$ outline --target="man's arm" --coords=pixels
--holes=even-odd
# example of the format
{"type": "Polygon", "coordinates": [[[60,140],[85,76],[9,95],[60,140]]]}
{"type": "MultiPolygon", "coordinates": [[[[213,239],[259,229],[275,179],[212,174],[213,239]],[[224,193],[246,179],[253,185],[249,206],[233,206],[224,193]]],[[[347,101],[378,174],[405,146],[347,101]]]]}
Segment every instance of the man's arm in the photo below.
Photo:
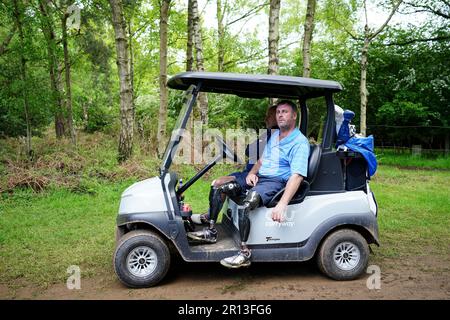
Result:
{"type": "Polygon", "coordinates": [[[257,174],[262,164],[261,159],[258,159],[258,160],[254,165],[250,171],[249,174],[257,174]]]}
{"type": "Polygon", "coordinates": [[[261,159],[259,159],[254,165],[250,171],[246,178],[246,182],[248,185],[255,186],[258,180],[257,174],[262,164],[261,159]]]}
{"type": "Polygon", "coordinates": [[[284,219],[284,214],[286,210],[287,206],[289,202],[295,194],[304,178],[300,175],[295,173],[288,179],[285,190],[282,197],[276,206],[272,211],[272,220],[275,221],[282,222],[284,219]]]}

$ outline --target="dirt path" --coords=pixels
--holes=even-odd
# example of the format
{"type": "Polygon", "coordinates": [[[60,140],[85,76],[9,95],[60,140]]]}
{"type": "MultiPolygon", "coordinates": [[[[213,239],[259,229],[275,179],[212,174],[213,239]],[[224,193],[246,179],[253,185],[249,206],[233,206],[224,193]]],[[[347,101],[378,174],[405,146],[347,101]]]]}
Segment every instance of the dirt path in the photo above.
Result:
{"type": "Polygon", "coordinates": [[[68,290],[65,284],[56,284],[44,290],[26,286],[14,290],[0,284],[0,298],[13,299],[178,299],[182,300],[191,299],[195,300],[210,299],[278,299],[282,300],[289,299],[450,299],[450,257],[434,256],[424,256],[412,258],[396,259],[384,259],[379,262],[381,272],[380,289],[368,289],[369,274],[358,280],[346,282],[339,282],[328,279],[321,274],[313,263],[266,263],[255,264],[244,270],[228,270],[217,264],[190,264],[177,262],[164,281],[157,287],[145,289],[128,289],[121,284],[112,272],[101,276],[81,280],[81,290],[68,290]]]}

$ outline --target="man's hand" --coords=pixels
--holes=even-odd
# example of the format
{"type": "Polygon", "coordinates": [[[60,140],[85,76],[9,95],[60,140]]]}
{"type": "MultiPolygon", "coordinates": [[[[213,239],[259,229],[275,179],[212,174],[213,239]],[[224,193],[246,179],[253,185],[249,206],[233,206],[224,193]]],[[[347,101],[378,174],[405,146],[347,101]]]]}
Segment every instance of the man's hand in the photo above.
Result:
{"type": "Polygon", "coordinates": [[[301,175],[294,173],[289,179],[286,185],[285,191],[284,191],[283,195],[277,205],[272,211],[272,220],[274,221],[283,222],[286,215],[287,206],[289,202],[292,198],[298,189],[303,179],[301,175]]]}
{"type": "Polygon", "coordinates": [[[249,173],[246,178],[246,183],[251,186],[256,186],[256,185],[258,181],[258,177],[257,175],[253,173],[249,173]]]}
{"type": "Polygon", "coordinates": [[[287,205],[284,204],[279,202],[272,211],[272,216],[271,216],[273,221],[282,222],[284,221],[286,214],[287,209],[287,205]]]}

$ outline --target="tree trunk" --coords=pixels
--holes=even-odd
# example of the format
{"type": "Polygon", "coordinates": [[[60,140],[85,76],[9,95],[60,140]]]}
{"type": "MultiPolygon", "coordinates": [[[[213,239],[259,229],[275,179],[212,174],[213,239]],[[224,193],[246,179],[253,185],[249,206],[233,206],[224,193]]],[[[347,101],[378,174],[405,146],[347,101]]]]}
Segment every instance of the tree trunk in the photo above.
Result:
{"type": "Polygon", "coordinates": [[[312,38],[314,27],[314,20],[316,4],[316,0],[308,0],[306,16],[304,28],[303,47],[302,51],[303,59],[303,77],[310,77],[311,73],[311,46],[312,38]]]}
{"type": "Polygon", "coordinates": [[[112,13],[112,21],[115,33],[115,37],[117,56],[117,62],[120,85],[120,108],[121,126],[118,150],[118,159],[120,163],[126,160],[131,156],[133,144],[133,136],[134,114],[132,99],[132,92],[130,80],[130,68],[128,54],[125,18],[124,20],[122,0],[109,0],[112,13]]]}
{"type": "MultiPolygon", "coordinates": [[[[196,62],[198,71],[205,71],[203,61],[203,55],[202,38],[200,24],[200,19],[198,9],[198,4],[197,0],[192,0],[193,27],[194,29],[194,43],[196,55],[196,62]]],[[[198,96],[199,105],[200,113],[200,118],[203,125],[208,125],[208,102],[206,93],[200,93],[198,96]]]]}
{"type": "MultiPolygon", "coordinates": [[[[187,27],[187,38],[186,61],[186,71],[193,71],[194,58],[193,55],[193,44],[194,34],[193,21],[192,4],[192,0],[188,0],[188,4],[187,27]]],[[[192,132],[193,126],[194,112],[192,112],[190,117],[189,118],[186,127],[187,132],[192,132]]]]}
{"type": "Polygon", "coordinates": [[[226,6],[222,7],[222,2],[221,0],[217,0],[217,11],[218,33],[218,40],[217,44],[218,48],[218,71],[223,73],[224,69],[224,52],[225,54],[224,43],[225,29],[223,23],[224,15],[225,11],[225,7],[226,6]]]}
{"type": "Polygon", "coordinates": [[[161,157],[164,151],[166,131],[167,114],[168,100],[167,77],[167,60],[168,42],[167,44],[169,5],[170,7],[170,0],[162,0],[161,4],[160,13],[160,73],[159,77],[160,93],[160,104],[158,122],[158,131],[157,135],[158,147],[158,153],[161,157]]]}
{"type": "Polygon", "coordinates": [[[42,18],[42,27],[47,43],[47,52],[50,80],[52,92],[54,114],[55,120],[55,133],[57,138],[62,138],[65,134],[65,126],[63,104],[61,79],[58,70],[58,64],[56,38],[51,17],[48,12],[47,2],[45,0],[41,0],[39,3],[39,8],[42,18]]]}
{"type": "Polygon", "coordinates": [[[73,123],[72,101],[71,90],[71,82],[70,63],[70,59],[68,50],[67,31],[67,26],[66,21],[67,23],[68,14],[64,13],[61,21],[62,35],[62,39],[64,55],[65,76],[66,90],[66,114],[67,128],[69,132],[70,138],[73,145],[76,145],[75,130],[73,123]]]}
{"type": "Polygon", "coordinates": [[[193,42],[194,36],[193,19],[192,4],[193,0],[188,0],[188,11],[187,32],[187,41],[186,62],[186,71],[193,71],[193,65],[194,61],[193,52],[193,42]]]}
{"type": "Polygon", "coordinates": [[[391,11],[388,17],[385,21],[375,32],[371,33],[368,24],[368,18],[367,11],[366,0],[362,3],[364,4],[365,20],[366,22],[364,32],[364,42],[363,47],[361,53],[361,68],[360,91],[360,96],[361,100],[360,105],[361,112],[360,117],[360,133],[364,136],[366,136],[366,119],[367,105],[368,97],[369,93],[367,89],[367,76],[368,56],[368,52],[369,46],[372,40],[386,27],[393,16],[401,4],[403,0],[398,0],[393,6],[391,11]]]}
{"type": "MultiPolygon", "coordinates": [[[[278,74],[279,68],[278,52],[279,36],[279,21],[280,5],[280,0],[270,0],[269,19],[269,34],[268,38],[269,56],[268,73],[272,75],[278,74]]],[[[275,104],[277,99],[270,98],[268,103],[271,105],[275,104]]]]}
{"type": "Polygon", "coordinates": [[[20,68],[21,88],[23,99],[23,103],[26,125],[26,151],[27,157],[31,160],[32,156],[31,137],[31,127],[29,111],[29,105],[27,89],[26,62],[24,55],[25,47],[25,43],[22,22],[22,8],[19,9],[19,6],[16,0],[14,2],[15,19],[19,33],[21,51],[20,49],[20,68]]]}
{"type": "Polygon", "coordinates": [[[280,0],[270,0],[269,21],[269,35],[268,39],[269,51],[269,62],[268,73],[272,75],[278,74],[279,66],[278,54],[279,32],[279,22],[280,4],[280,0]]]}
{"type": "Polygon", "coordinates": [[[56,94],[58,101],[57,109],[55,113],[55,125],[56,135],[59,139],[66,135],[67,131],[67,126],[65,112],[65,108],[63,87],[64,85],[62,81],[62,67],[57,58],[55,50],[55,61],[54,70],[52,71],[54,79],[54,85],[56,94]]]}
{"type": "Polygon", "coordinates": [[[88,99],[88,102],[82,103],[83,117],[84,127],[84,131],[88,131],[89,121],[89,111],[90,99],[88,99]]]}
{"type": "Polygon", "coordinates": [[[360,131],[361,135],[366,136],[366,113],[368,97],[367,82],[367,76],[368,54],[368,50],[370,42],[368,35],[368,28],[366,24],[366,33],[363,47],[361,53],[361,68],[360,91],[360,131]]]}
{"type": "Polygon", "coordinates": [[[135,111],[135,102],[136,96],[135,98],[134,83],[134,63],[133,46],[133,42],[132,25],[131,21],[132,17],[131,16],[128,22],[128,28],[129,50],[130,70],[130,82],[132,94],[133,111],[134,109],[135,111]]]}

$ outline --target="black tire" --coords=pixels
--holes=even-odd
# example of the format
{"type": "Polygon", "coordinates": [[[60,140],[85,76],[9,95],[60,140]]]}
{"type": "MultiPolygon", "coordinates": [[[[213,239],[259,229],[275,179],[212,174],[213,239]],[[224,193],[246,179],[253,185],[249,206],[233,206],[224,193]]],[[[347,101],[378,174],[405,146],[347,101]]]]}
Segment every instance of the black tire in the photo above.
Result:
{"type": "Polygon", "coordinates": [[[369,254],[369,248],[367,242],[361,234],[351,229],[342,229],[329,234],[322,244],[317,256],[317,263],[320,270],[329,277],[336,280],[353,280],[359,278],[366,270],[368,264],[369,254]],[[346,259],[335,259],[335,249],[337,255],[346,259]],[[348,255],[348,251],[353,255],[348,255]],[[346,252],[347,256],[343,256],[346,252]]]}
{"type": "Polygon", "coordinates": [[[120,240],[116,247],[113,262],[115,271],[120,281],[127,286],[133,288],[151,287],[159,283],[164,278],[168,271],[170,266],[170,254],[168,246],[160,236],[150,231],[142,230],[136,230],[125,234],[120,240]],[[154,262],[148,269],[148,274],[138,275],[132,271],[127,260],[130,254],[131,258],[135,252],[149,252],[154,262]]]}

